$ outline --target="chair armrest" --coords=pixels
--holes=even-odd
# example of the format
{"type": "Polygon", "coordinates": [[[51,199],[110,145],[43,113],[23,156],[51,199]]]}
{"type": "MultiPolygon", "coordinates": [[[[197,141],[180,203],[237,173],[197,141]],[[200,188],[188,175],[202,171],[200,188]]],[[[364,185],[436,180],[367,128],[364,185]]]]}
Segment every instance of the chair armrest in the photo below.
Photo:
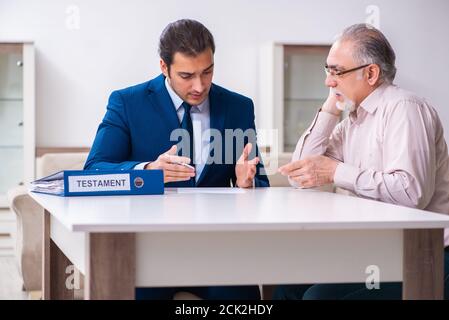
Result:
{"type": "Polygon", "coordinates": [[[28,191],[27,187],[23,186],[19,186],[8,190],[7,193],[7,197],[9,205],[12,207],[13,203],[13,202],[16,198],[20,196],[25,195],[29,192],[28,191]]]}
{"type": "Polygon", "coordinates": [[[26,187],[17,187],[8,191],[8,198],[11,210],[16,214],[17,220],[16,249],[16,256],[20,271],[23,278],[24,286],[27,291],[41,290],[42,251],[42,237],[43,215],[43,208],[28,195],[28,191],[26,187]]]}

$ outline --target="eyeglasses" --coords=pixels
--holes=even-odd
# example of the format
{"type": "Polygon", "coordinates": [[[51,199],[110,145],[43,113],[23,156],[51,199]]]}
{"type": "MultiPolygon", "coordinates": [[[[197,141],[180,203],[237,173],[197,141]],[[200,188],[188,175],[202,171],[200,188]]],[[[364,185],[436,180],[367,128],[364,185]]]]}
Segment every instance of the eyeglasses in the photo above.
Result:
{"type": "Polygon", "coordinates": [[[366,64],[358,67],[347,70],[338,70],[332,67],[330,67],[326,64],[324,68],[326,75],[329,76],[329,75],[334,76],[332,77],[338,76],[338,77],[348,73],[351,72],[364,68],[370,65],[371,64],[366,64]]]}

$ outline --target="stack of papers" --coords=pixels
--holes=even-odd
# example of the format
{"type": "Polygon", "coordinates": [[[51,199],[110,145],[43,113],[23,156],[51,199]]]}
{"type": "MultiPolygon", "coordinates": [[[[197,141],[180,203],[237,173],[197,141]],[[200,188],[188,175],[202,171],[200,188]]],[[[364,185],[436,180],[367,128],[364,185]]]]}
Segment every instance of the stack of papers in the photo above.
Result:
{"type": "Polygon", "coordinates": [[[30,187],[31,191],[40,192],[42,192],[54,194],[59,194],[64,192],[64,182],[61,178],[61,180],[47,181],[41,181],[33,183],[32,182],[30,187]]]}
{"type": "Polygon", "coordinates": [[[63,194],[64,192],[64,179],[63,172],[59,172],[57,173],[52,175],[38,180],[30,183],[30,190],[36,192],[40,192],[54,194],[63,194]]]}
{"type": "Polygon", "coordinates": [[[189,194],[242,194],[246,193],[246,190],[241,188],[223,188],[217,187],[205,188],[199,187],[201,188],[168,188],[166,189],[167,193],[189,194]]]}

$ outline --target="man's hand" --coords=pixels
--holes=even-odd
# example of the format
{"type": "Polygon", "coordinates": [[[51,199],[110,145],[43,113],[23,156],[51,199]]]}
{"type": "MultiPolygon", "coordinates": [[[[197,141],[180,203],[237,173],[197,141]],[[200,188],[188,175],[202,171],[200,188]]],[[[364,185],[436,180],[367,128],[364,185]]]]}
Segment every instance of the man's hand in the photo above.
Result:
{"type": "Polygon", "coordinates": [[[279,168],[278,170],[282,175],[287,176],[304,188],[308,188],[320,186],[332,183],[334,182],[334,177],[338,162],[330,158],[323,156],[313,156],[305,159],[292,162],[279,168]]]}
{"type": "Polygon", "coordinates": [[[341,115],[342,111],[336,107],[336,105],[337,101],[344,100],[343,98],[334,92],[332,88],[330,88],[328,97],[321,109],[321,111],[329,113],[339,117],[341,115]]]}
{"type": "Polygon", "coordinates": [[[175,144],[168,151],[160,155],[157,160],[146,165],[145,168],[149,170],[156,169],[162,169],[164,173],[164,183],[171,182],[187,181],[195,176],[195,170],[176,163],[184,163],[188,164],[192,161],[187,157],[176,156],[177,148],[175,144]]]}
{"type": "Polygon", "coordinates": [[[236,183],[238,187],[243,188],[249,188],[253,186],[253,180],[255,176],[256,172],[256,167],[259,162],[258,156],[251,160],[247,160],[252,149],[252,144],[248,143],[243,150],[242,154],[237,162],[235,169],[235,173],[237,178],[237,182],[236,183]]]}

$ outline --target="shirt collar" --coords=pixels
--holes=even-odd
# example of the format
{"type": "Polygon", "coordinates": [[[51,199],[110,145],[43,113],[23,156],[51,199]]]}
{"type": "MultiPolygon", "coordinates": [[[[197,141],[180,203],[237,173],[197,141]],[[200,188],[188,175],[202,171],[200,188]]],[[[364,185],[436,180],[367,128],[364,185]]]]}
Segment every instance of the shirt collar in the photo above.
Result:
{"type": "Polygon", "coordinates": [[[387,83],[383,83],[378,87],[361,102],[360,107],[361,107],[366,111],[371,114],[374,114],[382,98],[385,91],[391,84],[387,83]]]}
{"type": "MultiPolygon", "coordinates": [[[[168,78],[165,78],[165,85],[171,99],[175,107],[176,111],[178,111],[182,104],[184,102],[172,88],[168,81],[168,78]]],[[[202,103],[196,106],[192,106],[199,110],[199,113],[203,111],[206,105],[208,105],[209,98],[207,97],[202,103]]]]}

